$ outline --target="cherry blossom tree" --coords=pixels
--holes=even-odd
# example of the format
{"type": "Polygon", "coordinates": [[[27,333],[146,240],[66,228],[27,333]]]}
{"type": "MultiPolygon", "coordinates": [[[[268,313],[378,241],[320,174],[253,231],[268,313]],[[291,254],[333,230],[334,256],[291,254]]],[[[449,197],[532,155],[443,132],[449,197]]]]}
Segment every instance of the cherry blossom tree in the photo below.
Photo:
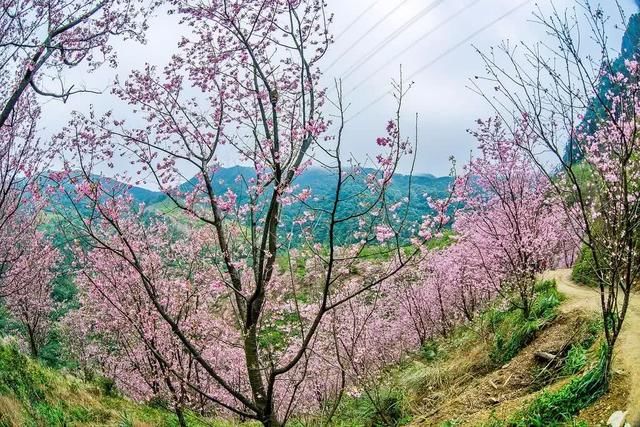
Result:
{"type": "MultiPolygon", "coordinates": [[[[563,202],[564,208],[570,219],[570,227],[586,247],[593,259],[593,272],[600,290],[600,300],[608,349],[607,383],[614,346],[623,324],[632,288],[637,281],[639,272],[638,253],[638,146],[637,123],[639,76],[638,62],[632,58],[623,61],[615,59],[607,37],[610,20],[601,9],[586,2],[581,6],[585,16],[554,10],[548,17],[539,12],[535,15],[550,35],[551,43],[529,46],[524,44],[519,51],[506,44],[492,54],[481,54],[486,63],[487,78],[495,89],[495,95],[484,95],[508,122],[513,122],[512,116],[516,114],[517,129],[532,135],[526,140],[515,140],[516,145],[532,159],[548,180],[549,186],[563,202]],[[592,44],[586,43],[582,28],[586,25],[592,44]],[[596,58],[588,51],[594,43],[598,54],[596,58]]],[[[620,27],[625,28],[625,18],[620,7],[620,27]]]]}
{"type": "Polygon", "coordinates": [[[84,62],[92,69],[104,62],[115,64],[116,54],[109,43],[111,36],[121,36],[142,41],[147,11],[136,2],[106,1],[93,2],[50,0],[45,1],[25,0],[10,1],[6,0],[0,3],[0,89],[0,128],[4,128],[20,100],[31,91],[44,96],[66,99],[75,93],[86,91],[82,88],[66,87],[61,74],[64,70],[77,66],[84,62]],[[60,88],[51,88],[43,86],[47,77],[57,78],[60,88]]]}
{"type": "Polygon", "coordinates": [[[31,234],[24,234],[25,230],[20,230],[22,234],[19,238],[12,241],[20,255],[6,265],[2,279],[3,301],[9,312],[24,328],[29,350],[34,358],[38,358],[40,349],[46,341],[50,327],[50,317],[55,305],[52,298],[52,283],[55,277],[55,267],[59,259],[58,251],[53,247],[41,233],[32,230],[31,234]]]}
{"type": "Polygon", "coordinates": [[[568,225],[562,205],[554,198],[548,181],[529,157],[516,148],[518,144],[525,144],[531,136],[524,132],[512,135],[507,132],[500,120],[479,121],[479,129],[473,133],[479,141],[480,155],[466,166],[466,186],[460,186],[465,208],[458,211],[456,218],[455,229],[461,239],[478,260],[486,278],[505,296],[514,293],[518,297],[511,302],[528,316],[534,299],[535,284],[539,274],[554,266],[559,254],[564,252],[568,225]]]}
{"type": "MultiPolygon", "coordinates": [[[[419,247],[449,220],[446,203],[434,204],[437,213],[418,224],[408,224],[405,203],[391,205],[386,192],[401,158],[414,152],[412,144],[401,135],[400,110],[407,88],[400,79],[395,85],[399,111],[386,127],[386,135],[375,141],[378,153],[370,164],[344,159],[341,149],[345,109],[338,85],[336,136],[326,137],[329,124],[323,114],[327,102],[324,89],[320,88],[318,64],[331,41],[327,26],[331,19],[322,0],[299,1],[266,0],[257,2],[176,2],[176,11],[194,32],[180,43],[181,51],[161,73],[151,66],[135,72],[114,91],[142,115],[147,126],[138,130],[109,114],[99,117],[78,115],[59,137],[73,149],[79,173],[67,172],[75,194],[67,194],[85,205],[75,211],[80,220],[68,219],[101,257],[115,257],[135,272],[142,294],[182,352],[188,353],[213,386],[210,393],[185,376],[172,372],[184,385],[218,407],[269,426],[284,423],[298,404],[317,337],[328,314],[375,288],[421,254],[419,247]],[[216,242],[207,248],[206,255],[217,271],[206,276],[224,285],[219,311],[227,316],[230,348],[242,353],[233,360],[236,376],[227,377],[227,367],[206,350],[215,343],[200,341],[156,289],[163,287],[143,249],[168,246],[148,243],[150,236],[130,234],[144,218],[96,180],[93,171],[100,166],[109,166],[119,154],[139,168],[131,183],[151,179],[165,193],[184,221],[209,230],[216,242]],[[294,180],[314,162],[332,172],[336,188],[328,207],[315,205],[309,189],[299,188],[294,180]],[[222,164],[218,157],[227,148],[253,167],[250,175],[239,175],[234,189],[217,185],[216,173],[222,164]],[[313,283],[305,283],[297,277],[288,255],[294,234],[321,270],[313,283]],[[394,259],[353,286],[347,286],[364,250],[373,246],[381,248],[394,259]],[[403,251],[401,235],[411,227],[420,232],[411,251],[403,251]],[[313,227],[320,222],[328,225],[326,241],[318,241],[313,227]],[[285,208],[300,212],[289,225],[280,222],[285,208]],[[279,259],[284,257],[287,273],[278,272],[279,259]],[[296,296],[303,292],[308,300],[303,306],[296,296]],[[351,182],[359,183],[356,191],[346,191],[351,182]],[[344,229],[356,230],[344,237],[344,229]]],[[[150,345],[138,330],[138,339],[158,357],[168,357],[150,345]]],[[[90,265],[86,267],[96,282],[103,273],[90,265]]],[[[137,330],[138,318],[125,318],[137,330]]],[[[209,312],[212,324],[219,321],[209,312]]]]}
{"type": "MultiPolygon", "coordinates": [[[[229,344],[238,340],[232,320],[233,314],[219,311],[228,296],[215,264],[206,255],[207,247],[216,243],[207,229],[180,231],[170,228],[163,222],[146,223],[134,221],[125,221],[127,241],[138,246],[136,253],[149,276],[145,286],[134,267],[122,262],[121,258],[99,245],[83,259],[83,252],[78,250],[79,262],[85,267],[76,281],[81,293],[81,308],[71,314],[65,321],[74,352],[88,368],[98,369],[103,374],[115,379],[117,385],[130,396],[139,400],[164,401],[175,411],[180,425],[186,425],[183,409],[188,408],[207,414],[213,413],[211,402],[201,396],[220,393],[210,382],[208,376],[189,351],[185,350],[148,298],[147,291],[151,291],[167,312],[204,356],[225,375],[225,382],[235,383],[241,368],[238,363],[242,356],[238,348],[229,344]],[[183,233],[178,240],[163,238],[170,233],[183,233]],[[211,311],[216,311],[217,316],[211,316],[211,311]]],[[[111,240],[112,249],[125,250],[118,241],[111,240]]]]}
{"type": "Polygon", "coordinates": [[[58,98],[66,101],[68,97],[85,89],[65,86],[64,72],[85,62],[91,70],[105,62],[115,64],[116,56],[110,44],[111,35],[142,40],[146,16],[153,4],[146,8],[136,2],[106,1],[93,2],[52,0],[46,1],[20,0],[2,0],[0,4],[0,259],[4,264],[18,261],[14,258],[20,255],[12,236],[18,236],[32,228],[44,200],[39,198],[40,174],[48,168],[57,151],[55,146],[42,141],[38,133],[41,115],[38,96],[58,98]],[[60,88],[50,87],[49,80],[58,80],[60,88]]]}

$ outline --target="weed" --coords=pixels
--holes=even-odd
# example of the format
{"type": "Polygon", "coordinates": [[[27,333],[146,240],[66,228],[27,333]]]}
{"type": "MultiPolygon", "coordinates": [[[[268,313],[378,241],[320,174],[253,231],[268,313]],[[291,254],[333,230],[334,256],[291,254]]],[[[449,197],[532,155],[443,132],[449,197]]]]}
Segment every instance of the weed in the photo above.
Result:
{"type": "Polygon", "coordinates": [[[582,409],[588,406],[600,397],[605,392],[606,345],[603,345],[600,350],[599,360],[597,365],[579,377],[576,378],[556,392],[544,392],[540,395],[524,410],[513,417],[506,425],[520,427],[530,426],[535,427],[563,425],[572,421],[573,417],[582,409]]]}
{"type": "Polygon", "coordinates": [[[573,375],[579,372],[586,366],[587,360],[587,353],[585,348],[581,344],[577,344],[572,346],[567,354],[562,370],[562,374],[567,375],[573,375]]]}
{"type": "Polygon", "coordinates": [[[432,362],[438,358],[440,351],[438,342],[433,340],[429,340],[423,344],[420,350],[421,355],[427,362],[432,362]]]}
{"type": "Polygon", "coordinates": [[[487,311],[486,316],[490,330],[494,334],[493,345],[490,354],[490,358],[497,366],[509,362],[524,347],[534,339],[537,333],[556,317],[561,298],[554,281],[541,281],[536,286],[537,295],[532,306],[529,317],[525,318],[522,310],[511,307],[502,311],[495,307],[487,311]]]}

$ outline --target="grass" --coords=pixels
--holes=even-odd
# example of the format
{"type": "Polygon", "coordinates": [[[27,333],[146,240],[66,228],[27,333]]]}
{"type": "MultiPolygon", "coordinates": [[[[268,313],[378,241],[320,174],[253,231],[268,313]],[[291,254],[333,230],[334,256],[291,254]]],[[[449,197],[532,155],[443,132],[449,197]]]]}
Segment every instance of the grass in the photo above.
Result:
{"type": "Polygon", "coordinates": [[[555,281],[542,281],[535,286],[537,295],[532,306],[531,312],[528,318],[524,316],[522,310],[511,307],[503,311],[494,307],[486,311],[484,315],[490,330],[493,334],[493,344],[490,354],[491,360],[498,366],[508,362],[517,355],[519,351],[531,342],[536,336],[538,332],[555,319],[557,315],[557,310],[562,298],[556,288],[555,281]]]}
{"type": "MultiPolygon", "coordinates": [[[[382,387],[379,389],[356,395],[347,395],[341,401],[335,416],[331,421],[330,425],[342,427],[386,427],[401,426],[407,424],[411,419],[407,404],[407,398],[404,391],[396,387],[382,387]]],[[[309,425],[309,423],[299,424],[302,425],[309,425]]],[[[320,421],[319,425],[324,425],[320,421]]]]}
{"type": "MultiPolygon", "coordinates": [[[[0,345],[0,427],[73,426],[100,426],[147,425],[173,427],[178,425],[177,418],[168,410],[135,403],[119,396],[107,395],[98,385],[84,382],[74,377],[62,373],[51,368],[45,367],[22,354],[14,343],[4,340],[0,345]]],[[[192,414],[188,414],[189,425],[196,427],[208,425],[192,414]]]]}
{"type": "Polygon", "coordinates": [[[593,256],[589,248],[583,245],[581,249],[577,260],[572,270],[571,277],[574,282],[589,286],[597,286],[597,276],[596,278],[593,262],[593,256]]]}
{"type": "Polygon", "coordinates": [[[601,348],[598,363],[582,375],[573,379],[565,386],[555,392],[544,391],[525,409],[513,417],[506,425],[519,427],[530,426],[535,427],[564,425],[572,420],[579,411],[587,407],[601,396],[605,390],[606,348],[603,344],[601,348]]]}
{"type": "Polygon", "coordinates": [[[583,370],[586,365],[588,361],[587,350],[581,344],[577,344],[572,346],[567,354],[562,370],[562,374],[568,376],[576,374],[583,370]]]}
{"type": "Polygon", "coordinates": [[[502,420],[495,418],[484,424],[485,427],[549,427],[570,425],[579,426],[584,424],[575,422],[574,417],[581,411],[596,401],[606,390],[605,376],[606,362],[606,344],[600,345],[596,362],[590,369],[586,370],[589,360],[589,350],[593,345],[602,329],[602,324],[600,320],[595,320],[587,324],[587,329],[583,339],[579,342],[572,345],[567,353],[560,371],[561,376],[573,377],[563,386],[556,390],[544,390],[529,404],[506,420],[502,420]]]}

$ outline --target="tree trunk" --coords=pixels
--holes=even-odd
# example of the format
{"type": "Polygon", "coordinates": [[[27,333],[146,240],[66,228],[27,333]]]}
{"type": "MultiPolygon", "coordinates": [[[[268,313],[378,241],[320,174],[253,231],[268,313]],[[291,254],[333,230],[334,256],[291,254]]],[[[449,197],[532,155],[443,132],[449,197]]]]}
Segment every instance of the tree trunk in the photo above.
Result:
{"type": "Polygon", "coordinates": [[[34,332],[33,331],[31,327],[27,326],[27,331],[28,333],[30,350],[31,354],[34,359],[37,359],[39,354],[34,332]]]}
{"type": "Polygon", "coordinates": [[[611,379],[613,355],[614,350],[617,339],[618,333],[614,333],[607,341],[607,346],[604,357],[603,375],[603,379],[604,391],[608,391],[611,379]]]}
{"type": "Polygon", "coordinates": [[[176,415],[178,419],[178,423],[180,427],[187,427],[187,424],[184,415],[182,407],[178,405],[176,405],[174,410],[176,415]]]}
{"type": "Polygon", "coordinates": [[[270,415],[263,419],[262,424],[265,427],[281,427],[280,423],[274,415],[270,415]]]}

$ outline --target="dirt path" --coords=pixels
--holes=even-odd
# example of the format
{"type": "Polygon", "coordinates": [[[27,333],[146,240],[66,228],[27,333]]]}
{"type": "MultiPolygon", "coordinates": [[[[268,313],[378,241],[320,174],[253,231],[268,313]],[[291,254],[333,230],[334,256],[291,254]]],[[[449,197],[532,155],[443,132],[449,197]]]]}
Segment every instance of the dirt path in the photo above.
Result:
{"type": "MultiPolygon", "coordinates": [[[[620,336],[616,344],[614,360],[614,369],[623,369],[629,376],[631,387],[627,409],[629,413],[628,420],[635,426],[640,426],[640,296],[632,295],[629,307],[620,336]]],[[[570,278],[571,270],[557,270],[546,273],[545,277],[556,280],[559,291],[567,297],[567,301],[560,306],[565,313],[578,309],[600,312],[600,302],[598,290],[576,285],[570,278]]]]}

